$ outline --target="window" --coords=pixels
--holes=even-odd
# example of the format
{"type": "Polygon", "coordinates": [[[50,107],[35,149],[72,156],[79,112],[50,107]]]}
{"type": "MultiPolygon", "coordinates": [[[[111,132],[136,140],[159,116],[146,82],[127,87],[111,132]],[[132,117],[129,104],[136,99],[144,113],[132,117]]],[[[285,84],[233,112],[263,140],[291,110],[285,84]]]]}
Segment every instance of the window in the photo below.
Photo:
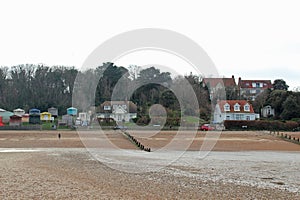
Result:
{"type": "Polygon", "coordinates": [[[236,120],[242,120],[242,114],[236,114],[235,117],[236,120]]]}
{"type": "Polygon", "coordinates": [[[230,106],[227,102],[224,106],[224,111],[230,111],[230,106]]]}
{"type": "Polygon", "coordinates": [[[237,102],[234,106],[234,111],[240,111],[240,106],[237,102]]]}
{"type": "Polygon", "coordinates": [[[111,110],[111,106],[104,106],[104,110],[111,110]]]}
{"type": "Polygon", "coordinates": [[[246,120],[250,120],[250,116],[246,116],[246,120]]]}
{"type": "Polygon", "coordinates": [[[226,116],[226,120],[230,120],[230,116],[226,116]]]}
{"type": "Polygon", "coordinates": [[[244,105],[244,111],[250,111],[250,106],[251,105],[248,104],[244,105]]]}

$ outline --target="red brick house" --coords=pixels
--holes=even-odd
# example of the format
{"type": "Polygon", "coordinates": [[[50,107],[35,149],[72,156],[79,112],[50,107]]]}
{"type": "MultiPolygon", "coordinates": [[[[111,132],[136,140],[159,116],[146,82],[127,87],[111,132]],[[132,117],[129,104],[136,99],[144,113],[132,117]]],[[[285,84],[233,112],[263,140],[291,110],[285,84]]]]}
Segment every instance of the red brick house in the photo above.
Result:
{"type": "Polygon", "coordinates": [[[210,94],[210,99],[213,99],[218,91],[219,93],[220,91],[221,90],[225,91],[227,89],[237,90],[237,85],[234,77],[233,74],[231,78],[203,78],[203,86],[207,86],[209,90],[210,94]]]}
{"type": "Polygon", "coordinates": [[[239,94],[240,98],[243,98],[252,101],[254,101],[256,97],[264,91],[268,89],[272,89],[273,87],[271,80],[242,80],[240,77],[238,83],[239,94]]]}

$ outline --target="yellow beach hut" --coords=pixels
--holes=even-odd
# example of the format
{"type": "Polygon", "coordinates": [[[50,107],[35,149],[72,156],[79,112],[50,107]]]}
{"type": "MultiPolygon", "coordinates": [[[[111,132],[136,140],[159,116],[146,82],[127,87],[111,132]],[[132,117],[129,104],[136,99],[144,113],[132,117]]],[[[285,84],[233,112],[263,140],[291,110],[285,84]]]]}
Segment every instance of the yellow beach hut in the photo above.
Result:
{"type": "Polygon", "coordinates": [[[44,112],[40,114],[40,120],[43,121],[50,121],[51,119],[51,113],[47,112],[44,112]]]}

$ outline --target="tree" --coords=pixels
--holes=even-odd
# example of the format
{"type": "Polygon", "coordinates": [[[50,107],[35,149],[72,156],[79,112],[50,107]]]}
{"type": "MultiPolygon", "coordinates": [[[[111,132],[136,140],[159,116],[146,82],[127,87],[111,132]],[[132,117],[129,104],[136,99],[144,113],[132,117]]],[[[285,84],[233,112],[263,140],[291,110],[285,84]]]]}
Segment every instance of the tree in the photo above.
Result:
{"type": "Polygon", "coordinates": [[[273,90],[270,94],[266,102],[266,104],[268,104],[272,106],[275,110],[276,116],[279,117],[283,110],[283,103],[287,98],[289,96],[289,92],[284,90],[273,90]]]}
{"type": "Polygon", "coordinates": [[[271,91],[272,90],[267,89],[269,90],[264,90],[263,92],[258,95],[252,103],[254,110],[256,113],[260,113],[260,110],[265,106],[266,106],[268,98],[269,98],[271,91]]]}
{"type": "Polygon", "coordinates": [[[289,87],[283,79],[277,79],[275,80],[274,81],[273,86],[274,90],[288,90],[289,87]]]}
{"type": "Polygon", "coordinates": [[[287,120],[289,120],[293,118],[299,118],[300,116],[300,107],[299,102],[298,102],[296,97],[292,95],[289,95],[285,101],[284,100],[283,107],[283,112],[281,114],[282,119],[287,120]]]}

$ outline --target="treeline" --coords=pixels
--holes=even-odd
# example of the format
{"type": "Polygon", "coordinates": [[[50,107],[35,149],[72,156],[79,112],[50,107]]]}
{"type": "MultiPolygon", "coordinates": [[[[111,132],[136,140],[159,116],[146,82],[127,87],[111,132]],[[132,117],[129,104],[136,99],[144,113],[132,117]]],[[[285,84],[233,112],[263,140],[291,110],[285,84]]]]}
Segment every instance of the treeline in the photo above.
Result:
{"type": "Polygon", "coordinates": [[[75,78],[78,72],[74,67],[56,66],[51,67],[42,65],[20,65],[9,67],[0,67],[0,108],[2,108],[10,111],[17,108],[21,108],[27,111],[31,108],[38,108],[45,112],[51,106],[57,107],[60,111],[64,111],[67,107],[71,105],[72,97],[72,92],[75,78]]]}
{"type": "Polygon", "coordinates": [[[288,91],[286,86],[284,87],[277,87],[276,84],[273,90],[267,90],[265,91],[257,97],[253,103],[254,108],[257,113],[259,113],[261,108],[268,105],[272,106],[273,109],[274,107],[275,112],[275,116],[269,116],[269,118],[275,119],[288,120],[295,119],[296,121],[298,117],[300,122],[300,92],[298,92],[288,91]]]}
{"type": "Polygon", "coordinates": [[[194,75],[171,77],[170,72],[162,72],[158,69],[154,67],[143,69],[137,66],[131,66],[127,69],[123,67],[116,66],[112,63],[106,63],[96,68],[83,71],[79,71],[75,67],[35,65],[21,65],[9,67],[0,67],[0,107],[8,110],[12,110],[16,108],[21,108],[27,111],[31,108],[38,108],[44,111],[53,106],[59,109],[59,115],[66,114],[66,109],[72,105],[72,101],[73,89],[82,91],[77,99],[83,111],[89,106],[98,106],[105,101],[114,100],[130,100],[137,104],[139,118],[146,117],[150,107],[155,104],[162,104],[166,109],[168,116],[176,118],[180,116],[182,112],[188,115],[192,115],[196,116],[200,114],[203,119],[210,119],[211,107],[209,98],[208,89],[202,86],[202,81],[201,77],[194,75]],[[189,102],[192,92],[185,88],[188,82],[198,101],[198,106],[193,105],[193,102],[189,102]],[[180,102],[176,96],[181,96],[187,102],[180,102]],[[182,109],[180,103],[185,105],[182,109]],[[177,95],[173,94],[176,89],[177,95]],[[194,109],[199,106],[199,110],[194,109]]]}

